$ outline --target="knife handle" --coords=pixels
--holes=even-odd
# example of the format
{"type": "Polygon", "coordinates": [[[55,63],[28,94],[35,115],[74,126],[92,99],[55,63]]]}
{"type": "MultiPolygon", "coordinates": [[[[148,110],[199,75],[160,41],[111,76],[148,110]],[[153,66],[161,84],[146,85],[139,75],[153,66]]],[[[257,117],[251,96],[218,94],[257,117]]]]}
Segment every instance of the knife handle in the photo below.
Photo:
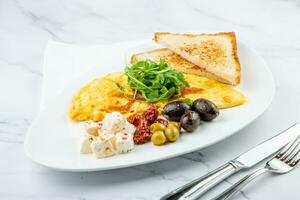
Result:
{"type": "Polygon", "coordinates": [[[231,161],[209,173],[208,174],[194,180],[172,191],[161,198],[161,200],[174,200],[178,199],[183,200],[191,200],[199,198],[199,197],[216,185],[225,179],[238,171],[242,168],[241,164],[236,162],[237,161],[231,161]]]}

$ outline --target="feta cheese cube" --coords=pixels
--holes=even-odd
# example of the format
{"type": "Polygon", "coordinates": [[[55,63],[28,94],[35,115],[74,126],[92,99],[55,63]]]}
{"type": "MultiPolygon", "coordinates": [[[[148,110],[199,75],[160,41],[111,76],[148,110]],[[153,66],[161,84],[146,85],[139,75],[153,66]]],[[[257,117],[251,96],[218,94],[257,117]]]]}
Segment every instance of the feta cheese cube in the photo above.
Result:
{"type": "Polygon", "coordinates": [[[105,117],[103,121],[102,129],[101,127],[102,132],[114,134],[118,132],[124,128],[125,126],[126,121],[124,117],[118,112],[111,112],[113,113],[108,113],[105,117]]]}
{"type": "Polygon", "coordinates": [[[114,147],[110,140],[104,140],[100,138],[95,140],[91,143],[91,148],[93,152],[97,158],[101,158],[111,156],[115,154],[115,152],[114,147]]]}
{"type": "Polygon", "coordinates": [[[118,153],[126,153],[134,148],[133,135],[133,134],[126,133],[128,132],[124,130],[125,131],[118,132],[116,135],[116,149],[118,153]]]}
{"type": "Polygon", "coordinates": [[[136,127],[132,124],[127,121],[126,121],[125,125],[125,129],[127,133],[133,135],[135,133],[136,129],[136,127]]]}
{"type": "Polygon", "coordinates": [[[133,149],[134,147],[133,135],[136,131],[136,127],[130,123],[126,121],[126,120],[121,114],[117,112],[107,114],[102,122],[89,121],[84,124],[86,132],[85,137],[82,142],[80,153],[94,153],[97,158],[101,158],[115,155],[117,153],[125,153],[133,149]]]}
{"type": "Polygon", "coordinates": [[[93,140],[91,137],[85,136],[84,137],[81,144],[80,151],[81,154],[87,154],[92,153],[91,147],[90,146],[93,140]]]}
{"type": "Polygon", "coordinates": [[[105,133],[100,133],[99,131],[99,138],[104,141],[108,140],[108,142],[109,140],[115,149],[116,138],[115,134],[105,133]]]}
{"type": "Polygon", "coordinates": [[[85,121],[84,127],[85,125],[85,129],[87,133],[94,136],[98,136],[98,130],[99,130],[101,126],[100,123],[92,121],[87,121],[86,123],[85,121]]]}

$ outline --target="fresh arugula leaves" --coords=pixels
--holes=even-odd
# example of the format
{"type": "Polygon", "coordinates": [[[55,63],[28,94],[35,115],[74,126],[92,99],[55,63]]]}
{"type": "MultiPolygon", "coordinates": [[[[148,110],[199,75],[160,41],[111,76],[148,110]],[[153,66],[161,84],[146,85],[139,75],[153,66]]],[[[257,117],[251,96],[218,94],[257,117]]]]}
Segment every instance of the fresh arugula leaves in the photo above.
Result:
{"type": "Polygon", "coordinates": [[[173,95],[181,93],[180,86],[184,86],[189,87],[188,81],[186,82],[182,73],[169,67],[167,63],[163,59],[158,63],[148,60],[146,61],[139,61],[129,67],[125,67],[125,73],[128,78],[128,83],[132,90],[140,92],[143,98],[150,102],[155,102],[170,99],[173,95]]]}

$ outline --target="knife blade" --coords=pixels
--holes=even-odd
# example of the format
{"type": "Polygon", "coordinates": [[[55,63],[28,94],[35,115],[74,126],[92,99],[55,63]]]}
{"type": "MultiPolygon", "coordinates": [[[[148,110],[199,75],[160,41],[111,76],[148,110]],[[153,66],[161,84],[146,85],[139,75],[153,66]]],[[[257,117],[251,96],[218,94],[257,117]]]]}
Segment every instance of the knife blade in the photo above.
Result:
{"type": "Polygon", "coordinates": [[[242,169],[249,168],[257,164],[276,153],[291,141],[295,139],[300,133],[300,123],[297,123],[273,137],[264,142],[263,142],[242,154],[224,165],[202,177],[198,178],[187,184],[170,192],[162,197],[161,200],[172,200],[176,199],[185,200],[192,200],[197,199],[201,196],[207,191],[231,175],[237,172],[242,169]]]}
{"type": "Polygon", "coordinates": [[[242,154],[232,161],[236,161],[243,165],[243,167],[247,167],[249,168],[255,165],[261,161],[267,158],[281,149],[287,144],[291,141],[297,138],[300,133],[300,124],[298,123],[297,123],[292,126],[266,141],[258,145],[242,154]]]}

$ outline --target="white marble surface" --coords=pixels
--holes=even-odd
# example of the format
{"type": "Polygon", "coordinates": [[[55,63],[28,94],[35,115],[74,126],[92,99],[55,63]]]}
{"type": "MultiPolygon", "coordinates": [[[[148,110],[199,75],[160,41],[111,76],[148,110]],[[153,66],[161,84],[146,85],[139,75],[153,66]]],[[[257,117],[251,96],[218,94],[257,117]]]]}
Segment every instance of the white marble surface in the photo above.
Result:
{"type": "MultiPolygon", "coordinates": [[[[207,172],[237,155],[241,152],[271,136],[296,121],[300,121],[300,27],[300,1],[295,0],[211,1],[201,1],[191,0],[179,1],[143,0],[111,1],[55,0],[40,1],[34,0],[21,1],[15,0],[8,1],[2,0],[0,4],[0,148],[0,199],[48,199],[55,200],[78,199],[84,200],[99,199],[104,200],[121,199],[126,200],[157,199],[169,190],[181,185],[194,178],[207,172]],[[36,165],[26,158],[23,151],[23,141],[28,127],[37,113],[43,77],[42,71],[43,53],[47,40],[51,38],[59,41],[73,43],[107,43],[141,38],[154,31],[183,31],[206,30],[235,31],[239,37],[255,48],[262,55],[269,65],[275,77],[277,93],[270,108],[252,124],[229,139],[195,153],[151,164],[118,170],[87,173],[67,173],[55,171],[36,165]]],[[[297,169],[291,173],[280,176],[267,175],[252,185],[244,189],[243,193],[234,198],[242,200],[280,199],[299,200],[299,186],[300,170],[297,169]]],[[[228,186],[243,174],[228,179],[221,187],[228,186]]]]}

